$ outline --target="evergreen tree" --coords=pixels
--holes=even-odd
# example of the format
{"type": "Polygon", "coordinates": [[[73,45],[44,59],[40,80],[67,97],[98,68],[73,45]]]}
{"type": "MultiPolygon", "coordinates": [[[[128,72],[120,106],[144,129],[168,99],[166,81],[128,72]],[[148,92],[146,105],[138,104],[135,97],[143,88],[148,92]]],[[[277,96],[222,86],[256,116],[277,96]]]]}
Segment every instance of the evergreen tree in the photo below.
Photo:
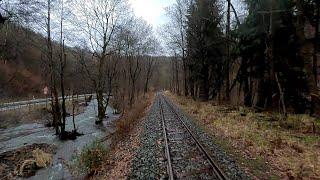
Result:
{"type": "Polygon", "coordinates": [[[211,90],[214,90],[213,94],[216,94],[221,85],[221,76],[216,76],[221,73],[223,69],[223,45],[222,30],[220,26],[221,16],[217,2],[217,1],[202,0],[198,0],[193,4],[189,8],[188,24],[187,35],[187,47],[188,65],[190,73],[190,81],[194,83],[192,83],[191,94],[198,95],[200,100],[208,100],[211,93],[211,90]],[[212,89],[210,87],[215,87],[212,89]]]}

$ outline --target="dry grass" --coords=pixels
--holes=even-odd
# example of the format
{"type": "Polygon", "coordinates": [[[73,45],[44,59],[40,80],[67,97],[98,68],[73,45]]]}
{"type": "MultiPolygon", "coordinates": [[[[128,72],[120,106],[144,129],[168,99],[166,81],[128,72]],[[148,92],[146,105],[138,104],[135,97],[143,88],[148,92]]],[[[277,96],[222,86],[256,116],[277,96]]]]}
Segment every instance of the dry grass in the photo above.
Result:
{"type": "Polygon", "coordinates": [[[116,127],[117,131],[114,138],[115,138],[115,142],[116,142],[125,138],[135,126],[138,120],[144,117],[147,111],[147,106],[148,108],[151,104],[153,100],[154,94],[150,93],[145,96],[140,97],[140,99],[136,100],[135,104],[131,108],[127,108],[124,112],[122,117],[116,122],[116,127]]]}
{"type": "Polygon", "coordinates": [[[142,133],[143,129],[143,121],[139,121],[139,122],[124,140],[120,141],[109,151],[109,155],[110,155],[103,163],[98,173],[90,179],[104,179],[117,180],[124,179],[122,180],[128,179],[129,176],[131,172],[132,162],[132,161],[135,157],[136,152],[140,146],[140,136],[138,136],[142,133]]]}
{"type": "MultiPolygon", "coordinates": [[[[22,124],[29,123],[50,123],[51,119],[50,108],[50,104],[46,105],[32,105],[28,107],[0,112],[0,128],[6,128],[15,127],[22,124]]],[[[81,105],[78,105],[75,109],[75,115],[81,114],[85,111],[86,107],[81,105]]],[[[66,104],[67,112],[71,114],[72,116],[72,103],[73,102],[70,101],[66,102],[66,104]]]]}
{"type": "Polygon", "coordinates": [[[31,145],[25,146],[24,147],[10,151],[0,154],[0,160],[1,158],[0,167],[0,179],[17,179],[16,176],[29,177],[34,175],[38,169],[46,167],[50,165],[52,161],[52,156],[56,151],[56,147],[52,145],[46,144],[35,144],[31,145]]]}
{"type": "Polygon", "coordinates": [[[289,115],[287,122],[280,124],[276,115],[265,113],[253,113],[250,109],[242,108],[233,108],[215,105],[211,102],[207,103],[202,103],[183,97],[177,97],[167,92],[167,95],[176,101],[187,112],[195,119],[198,124],[202,126],[210,133],[217,137],[217,142],[227,150],[239,156],[238,160],[246,166],[251,173],[260,179],[280,178],[299,179],[320,179],[320,136],[310,132],[319,132],[320,126],[319,120],[316,120],[305,115],[289,115]]]}
{"type": "Polygon", "coordinates": [[[131,109],[127,109],[122,117],[117,121],[116,125],[117,131],[112,140],[113,144],[109,152],[109,155],[105,160],[102,166],[98,169],[99,173],[91,179],[128,179],[128,175],[130,174],[131,170],[132,163],[131,163],[135,156],[135,151],[139,148],[140,142],[139,136],[143,129],[143,124],[142,126],[143,119],[148,111],[154,98],[154,93],[148,93],[146,96],[140,97],[132,107],[131,109]]]}
{"type": "Polygon", "coordinates": [[[46,153],[40,149],[38,148],[32,151],[32,159],[30,159],[24,160],[22,164],[19,169],[18,175],[23,177],[27,177],[34,174],[35,173],[37,169],[44,168],[50,165],[52,161],[52,154],[46,153]]]}
{"type": "Polygon", "coordinates": [[[108,155],[108,152],[105,147],[100,141],[97,140],[92,143],[84,148],[80,153],[76,154],[73,158],[72,164],[68,165],[70,166],[71,173],[76,177],[81,177],[82,175],[86,175],[89,177],[95,174],[105,160],[105,159],[108,155]]]}
{"type": "Polygon", "coordinates": [[[50,118],[50,114],[48,110],[43,106],[33,106],[31,107],[18,109],[0,112],[0,120],[1,118],[0,124],[0,128],[6,128],[15,127],[22,124],[27,123],[33,123],[46,122],[44,121],[50,118]]]}
{"type": "Polygon", "coordinates": [[[46,153],[40,149],[38,148],[32,151],[32,155],[35,159],[35,160],[37,167],[42,168],[46,167],[50,165],[52,161],[52,155],[48,153],[46,153]]]}

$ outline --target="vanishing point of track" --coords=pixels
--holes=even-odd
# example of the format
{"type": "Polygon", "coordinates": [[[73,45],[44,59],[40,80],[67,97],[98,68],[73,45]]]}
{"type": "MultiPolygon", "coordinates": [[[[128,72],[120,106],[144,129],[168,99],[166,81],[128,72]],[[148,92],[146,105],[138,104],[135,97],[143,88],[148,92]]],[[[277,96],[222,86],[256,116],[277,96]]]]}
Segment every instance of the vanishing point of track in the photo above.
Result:
{"type": "Polygon", "coordinates": [[[178,113],[171,103],[161,94],[158,95],[159,101],[160,114],[162,122],[163,135],[165,147],[165,154],[167,166],[168,179],[172,180],[175,179],[183,179],[187,178],[194,179],[216,179],[223,180],[227,179],[227,178],[211,157],[204,147],[192,132],[178,113]],[[190,170],[190,163],[193,166],[190,170]]]}

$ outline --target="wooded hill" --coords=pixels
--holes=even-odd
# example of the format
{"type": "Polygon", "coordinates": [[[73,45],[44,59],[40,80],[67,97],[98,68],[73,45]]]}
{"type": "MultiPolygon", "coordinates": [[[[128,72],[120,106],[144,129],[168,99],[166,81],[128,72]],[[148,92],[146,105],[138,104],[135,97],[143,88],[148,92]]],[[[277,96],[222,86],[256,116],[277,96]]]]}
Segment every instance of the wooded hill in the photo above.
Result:
{"type": "MultiPolygon", "coordinates": [[[[48,63],[45,57],[46,51],[46,38],[42,35],[19,25],[9,23],[0,26],[0,60],[0,98],[7,99],[32,98],[33,96],[38,97],[43,97],[43,88],[49,84],[48,63]]],[[[84,70],[80,60],[81,56],[80,52],[84,53],[85,58],[88,63],[91,59],[89,50],[87,50],[75,47],[67,47],[67,53],[66,80],[66,88],[68,94],[75,93],[77,94],[92,93],[93,91],[91,84],[84,70]]],[[[171,63],[170,58],[164,57],[154,57],[156,62],[157,60],[156,67],[152,67],[152,73],[157,75],[151,77],[149,86],[158,89],[165,87],[169,87],[169,78],[170,74],[166,73],[170,71],[171,63]]],[[[144,88],[145,82],[141,80],[139,87],[142,87],[138,90],[143,92],[144,88]]],[[[59,48],[59,43],[55,42],[56,59],[59,48]]]]}
{"type": "MultiPolygon", "coordinates": [[[[1,61],[0,72],[0,98],[9,98],[16,97],[14,98],[24,97],[24,98],[33,96],[38,97],[44,97],[42,89],[49,84],[48,76],[49,76],[47,64],[49,64],[45,58],[46,46],[46,38],[40,34],[16,24],[7,23],[0,26],[0,57],[1,61]]],[[[79,94],[84,93],[91,92],[91,88],[80,82],[84,80],[85,76],[81,75],[80,71],[81,69],[80,65],[77,61],[76,48],[67,48],[68,54],[68,63],[66,71],[66,88],[70,94],[72,90],[79,94]]],[[[58,43],[55,43],[55,51],[58,52],[58,43]]]]}

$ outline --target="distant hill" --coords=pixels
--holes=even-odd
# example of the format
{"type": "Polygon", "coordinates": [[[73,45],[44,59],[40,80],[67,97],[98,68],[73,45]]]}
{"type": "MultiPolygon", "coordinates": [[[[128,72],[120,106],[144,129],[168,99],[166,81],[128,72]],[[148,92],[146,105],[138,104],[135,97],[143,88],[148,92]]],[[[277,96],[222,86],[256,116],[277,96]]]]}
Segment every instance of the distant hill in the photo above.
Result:
{"type": "MultiPolygon", "coordinates": [[[[0,99],[7,98],[30,97],[35,96],[37,97],[42,95],[42,90],[48,83],[48,66],[46,60],[46,39],[40,34],[20,26],[12,24],[7,24],[0,26],[0,99]]],[[[79,66],[74,56],[69,53],[68,60],[67,74],[66,81],[68,82],[66,87],[67,91],[73,86],[83,85],[83,83],[75,82],[85,78],[80,76],[81,72],[77,78],[74,73],[78,73],[73,69],[80,69],[74,66],[79,66]]],[[[85,87],[81,87],[78,93],[89,91],[85,87]]],[[[58,43],[53,46],[57,48],[53,51],[57,52],[58,43]]],[[[73,49],[68,48],[70,52],[73,49]]]]}

